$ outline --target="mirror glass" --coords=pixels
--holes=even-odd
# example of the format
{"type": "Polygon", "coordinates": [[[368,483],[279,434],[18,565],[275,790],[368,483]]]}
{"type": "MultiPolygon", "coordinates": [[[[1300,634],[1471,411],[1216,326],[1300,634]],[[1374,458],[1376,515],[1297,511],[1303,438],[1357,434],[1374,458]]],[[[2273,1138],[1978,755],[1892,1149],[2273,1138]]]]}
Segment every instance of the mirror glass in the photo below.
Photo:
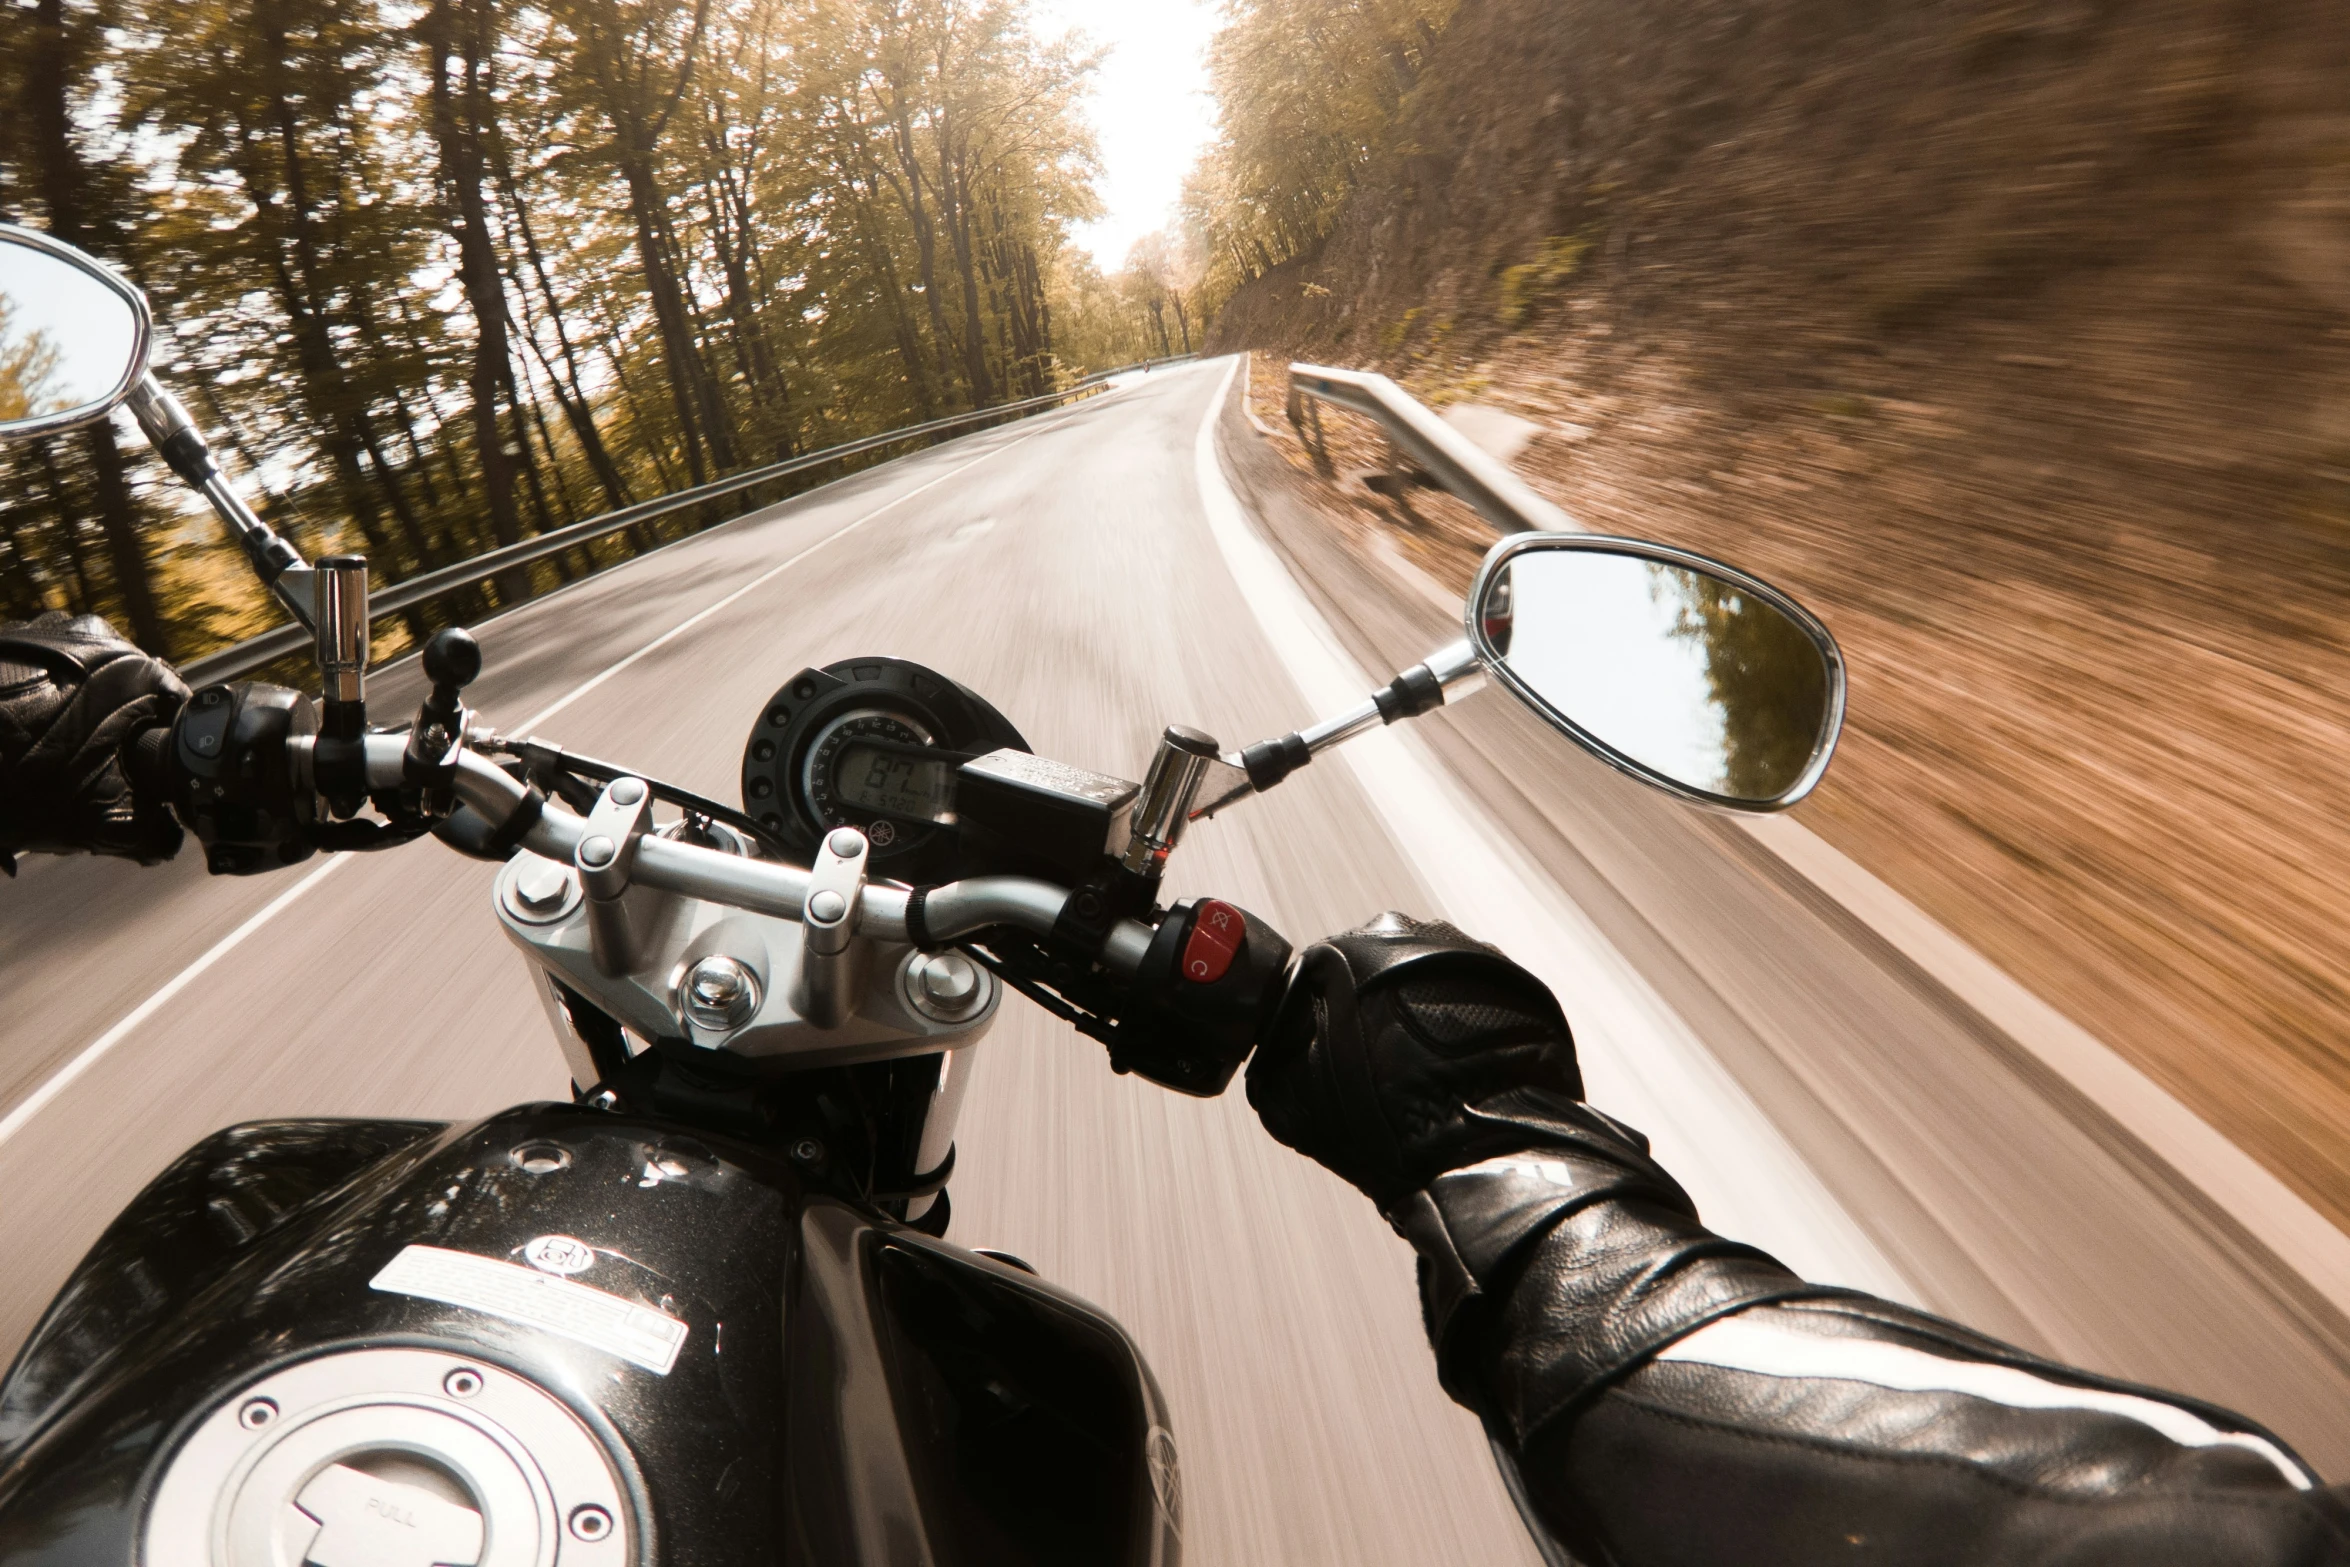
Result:
{"type": "Polygon", "coordinates": [[[0,434],[15,426],[109,406],[130,380],[139,350],[139,318],[130,301],[104,281],[63,258],[18,243],[0,242],[0,434]]]}
{"type": "Polygon", "coordinates": [[[1804,782],[1838,718],[1840,673],[1806,625],[1732,581],[1676,564],[1601,549],[1539,546],[1514,555],[1492,574],[1477,610],[1487,649],[1554,722],[1675,783],[1739,804],[1777,805],[1804,782]]]}

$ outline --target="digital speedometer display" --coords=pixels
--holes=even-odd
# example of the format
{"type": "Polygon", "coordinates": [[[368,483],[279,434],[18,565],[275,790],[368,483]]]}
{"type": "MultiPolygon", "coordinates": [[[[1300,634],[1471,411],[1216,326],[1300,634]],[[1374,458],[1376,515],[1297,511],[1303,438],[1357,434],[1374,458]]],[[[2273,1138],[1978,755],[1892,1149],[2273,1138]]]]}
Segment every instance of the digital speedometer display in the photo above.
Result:
{"type": "Polygon", "coordinates": [[[851,743],[840,750],[833,777],[833,796],[842,803],[865,810],[934,821],[950,820],[954,769],[942,760],[873,745],[851,743]]]}
{"type": "Polygon", "coordinates": [[[871,846],[870,874],[876,878],[923,885],[956,880],[965,857],[958,815],[962,764],[1001,749],[1028,750],[1016,727],[982,699],[938,672],[898,659],[869,655],[797,672],[770,696],[745,745],[742,788],[745,811],[778,840],[789,863],[808,863],[831,831],[848,826],[863,833],[871,846]]]}

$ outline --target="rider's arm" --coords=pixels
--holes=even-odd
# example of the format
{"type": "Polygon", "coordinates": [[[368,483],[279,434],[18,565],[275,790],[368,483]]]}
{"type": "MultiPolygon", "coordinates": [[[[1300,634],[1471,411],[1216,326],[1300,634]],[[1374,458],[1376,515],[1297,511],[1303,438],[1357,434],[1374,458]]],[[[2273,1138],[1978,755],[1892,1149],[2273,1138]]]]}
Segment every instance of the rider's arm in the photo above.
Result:
{"type": "Polygon", "coordinates": [[[1529,1506],[1579,1559],[1628,1567],[1707,1562],[1778,1564],[1880,1560],[1907,1563],[2270,1564],[2350,1561],[2350,1511],[2276,1438],[2229,1411],[2052,1364],[1938,1319],[1865,1296],[1815,1292],[1771,1261],[1709,1235],[1682,1201],[1619,1196],[1580,1202],[1540,1150],[1439,1177],[1411,1208],[1422,1253],[1453,1269],[1451,1320],[1440,1335],[1450,1389],[1479,1413],[1516,1466],[1529,1506]],[[1479,1284],[1460,1260],[1464,1245],[1485,1267],[1479,1284]],[[1748,1293],[1779,1298],[1717,1312],[1748,1293]]]}
{"type": "Polygon", "coordinates": [[[154,862],[171,857],[182,843],[181,831],[160,792],[133,786],[138,737],[170,723],[189,693],[168,665],[143,653],[96,616],[72,619],[54,611],[32,621],[0,625],[0,868],[13,872],[15,852],[96,852],[154,862]]]}
{"type": "Polygon", "coordinates": [[[1954,1325],[1865,1295],[1810,1285],[1763,1253],[1711,1234],[1639,1135],[1583,1103],[1570,1040],[1553,998],[1529,975],[1454,931],[1394,917],[1308,950],[1291,1001],[1251,1070],[1250,1095],[1271,1130],[1366,1190],[1418,1252],[1424,1312],[1447,1390],[1481,1416],[1529,1512],[1581,1562],[1626,1567],[1854,1563],[2287,1564],[2350,1562],[2350,1508],[2277,1439],[2231,1412],[2052,1364],[1954,1325]]]}

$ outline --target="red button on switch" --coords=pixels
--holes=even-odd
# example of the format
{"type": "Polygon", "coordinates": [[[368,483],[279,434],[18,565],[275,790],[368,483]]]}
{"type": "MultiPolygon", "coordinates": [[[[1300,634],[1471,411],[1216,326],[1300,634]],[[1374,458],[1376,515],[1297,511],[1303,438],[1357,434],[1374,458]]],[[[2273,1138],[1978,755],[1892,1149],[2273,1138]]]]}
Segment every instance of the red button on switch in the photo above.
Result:
{"type": "Polygon", "coordinates": [[[1197,905],[1194,921],[1181,961],[1181,975],[1187,982],[1210,985],[1226,975],[1245,937],[1245,917],[1235,907],[1213,900],[1204,900],[1197,905]]]}

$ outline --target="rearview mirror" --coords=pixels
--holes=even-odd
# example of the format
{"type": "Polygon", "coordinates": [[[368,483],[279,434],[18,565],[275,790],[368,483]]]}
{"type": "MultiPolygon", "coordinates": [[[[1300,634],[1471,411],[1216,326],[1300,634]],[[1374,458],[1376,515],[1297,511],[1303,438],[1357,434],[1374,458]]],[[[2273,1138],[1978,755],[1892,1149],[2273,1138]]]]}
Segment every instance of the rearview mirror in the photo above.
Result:
{"type": "Polygon", "coordinates": [[[1469,598],[1470,641],[1487,669],[1547,720],[1604,762],[1684,798],[1746,810],[1780,810],[1808,795],[1827,767],[1841,725],[1846,680],[1840,652],[1825,626],[1795,601],[1751,576],[1705,557],[1642,541],[1583,534],[1520,534],[1505,539],[1489,552],[1469,598]]]}
{"type": "Polygon", "coordinates": [[[149,340],[149,315],[143,295],[104,266],[71,247],[30,230],[0,224],[0,438],[14,438],[65,429],[102,418],[127,395],[145,372],[149,340]]]}

